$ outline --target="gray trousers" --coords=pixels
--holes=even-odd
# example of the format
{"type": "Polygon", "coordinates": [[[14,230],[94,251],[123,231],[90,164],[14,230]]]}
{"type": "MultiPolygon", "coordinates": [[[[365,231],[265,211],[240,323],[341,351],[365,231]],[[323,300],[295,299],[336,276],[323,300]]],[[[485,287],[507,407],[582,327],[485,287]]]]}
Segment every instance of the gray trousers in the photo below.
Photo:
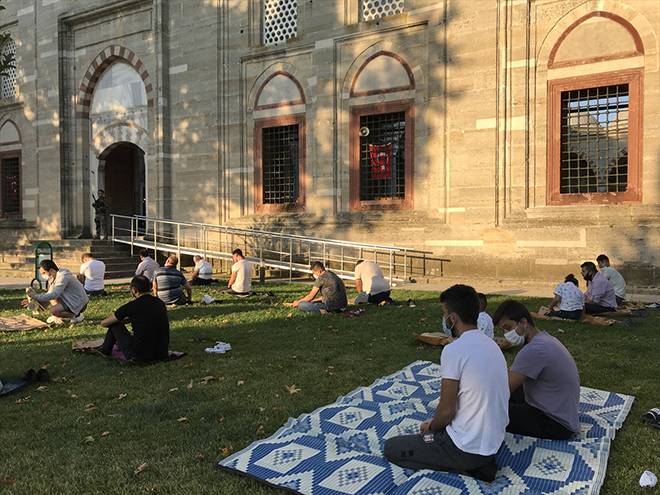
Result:
{"type": "Polygon", "coordinates": [[[397,436],[386,440],[384,447],[384,455],[389,461],[402,467],[416,470],[427,469],[461,473],[472,475],[482,480],[484,478],[476,472],[492,466],[494,478],[495,464],[495,455],[485,456],[463,452],[455,445],[444,429],[434,432],[434,438],[432,442],[427,443],[421,434],[397,436]]]}

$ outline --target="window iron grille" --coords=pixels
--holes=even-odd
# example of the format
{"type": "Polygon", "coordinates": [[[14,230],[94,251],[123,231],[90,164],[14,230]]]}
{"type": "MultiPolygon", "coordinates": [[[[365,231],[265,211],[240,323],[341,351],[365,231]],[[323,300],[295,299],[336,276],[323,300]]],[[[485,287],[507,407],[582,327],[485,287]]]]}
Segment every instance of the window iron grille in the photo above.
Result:
{"type": "Polygon", "coordinates": [[[2,76],[0,76],[0,98],[6,101],[15,99],[16,95],[17,72],[16,70],[15,63],[16,45],[13,39],[9,39],[4,47],[2,51],[3,60],[6,55],[14,55],[14,62],[13,66],[8,68],[2,76]]]}
{"type": "Polygon", "coordinates": [[[14,215],[20,213],[20,182],[19,157],[8,158],[2,159],[0,169],[1,195],[0,203],[2,208],[2,215],[14,215]]]}
{"type": "Polygon", "coordinates": [[[269,45],[284,41],[297,35],[297,0],[263,0],[263,10],[262,19],[263,33],[263,45],[269,45]]]}
{"type": "Polygon", "coordinates": [[[291,204],[296,202],[299,197],[299,124],[294,124],[283,126],[262,128],[262,144],[263,204],[291,204]]]}
{"type": "Polygon", "coordinates": [[[368,21],[399,14],[404,11],[404,0],[361,0],[361,16],[363,21],[368,21]]]}
{"type": "Polygon", "coordinates": [[[372,201],[398,199],[405,199],[405,130],[406,124],[405,111],[390,113],[360,116],[360,164],[359,169],[360,201],[372,201]]]}
{"type": "Polygon", "coordinates": [[[628,186],[628,155],[629,89],[628,84],[617,84],[593,88],[567,91],[561,92],[561,130],[560,193],[566,194],[626,192],[628,186]]]}

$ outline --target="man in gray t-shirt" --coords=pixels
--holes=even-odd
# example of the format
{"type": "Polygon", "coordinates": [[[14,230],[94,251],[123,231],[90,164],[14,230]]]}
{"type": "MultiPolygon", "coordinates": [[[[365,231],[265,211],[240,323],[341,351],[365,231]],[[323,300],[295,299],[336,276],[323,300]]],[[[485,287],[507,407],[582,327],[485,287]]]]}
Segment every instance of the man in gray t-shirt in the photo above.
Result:
{"type": "Polygon", "coordinates": [[[346,290],[343,281],[334,273],[325,269],[324,265],[321,262],[317,261],[311,265],[312,272],[316,280],[310,292],[304,297],[298,300],[294,301],[291,305],[302,311],[319,312],[323,310],[331,312],[337,312],[346,308],[347,304],[346,290]]]}
{"type": "Polygon", "coordinates": [[[495,313],[493,319],[496,324],[506,331],[514,331],[525,339],[525,344],[515,358],[509,372],[509,385],[511,396],[509,407],[509,424],[506,431],[533,437],[553,439],[568,439],[580,430],[578,411],[580,391],[579,373],[574,360],[570,353],[560,341],[547,333],[537,329],[527,308],[519,302],[510,300],[502,303],[495,313]]]}

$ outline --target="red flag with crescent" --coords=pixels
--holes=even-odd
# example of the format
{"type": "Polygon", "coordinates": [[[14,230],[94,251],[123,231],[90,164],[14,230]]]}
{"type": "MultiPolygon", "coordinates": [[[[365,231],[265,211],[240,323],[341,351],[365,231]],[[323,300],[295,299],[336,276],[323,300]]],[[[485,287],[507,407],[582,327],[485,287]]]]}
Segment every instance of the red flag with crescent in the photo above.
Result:
{"type": "Polygon", "coordinates": [[[377,145],[369,144],[368,149],[370,158],[371,170],[371,178],[375,180],[380,180],[391,179],[392,173],[391,163],[392,161],[392,144],[390,143],[383,145],[377,145]]]}

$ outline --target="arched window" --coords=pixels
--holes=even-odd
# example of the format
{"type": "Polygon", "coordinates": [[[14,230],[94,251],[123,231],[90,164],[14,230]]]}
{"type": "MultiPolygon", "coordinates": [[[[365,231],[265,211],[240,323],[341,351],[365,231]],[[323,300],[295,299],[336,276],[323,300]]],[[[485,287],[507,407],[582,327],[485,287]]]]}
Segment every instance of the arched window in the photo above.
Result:
{"type": "Polygon", "coordinates": [[[8,120],[4,122],[0,128],[0,217],[16,217],[21,215],[21,141],[19,132],[14,123],[8,120]]]}
{"type": "Polygon", "coordinates": [[[615,14],[600,11],[590,13],[569,26],[559,38],[550,52],[548,66],[550,118],[548,124],[548,204],[599,203],[641,200],[641,145],[644,49],[640,37],[630,23],[615,14]],[[604,72],[600,62],[615,60],[619,70],[604,72]]]}
{"type": "Polygon", "coordinates": [[[119,62],[110,66],[102,75],[94,90],[90,114],[95,115],[106,113],[125,113],[131,110],[146,108],[147,104],[147,96],[144,82],[136,70],[127,63],[119,62]]]}
{"type": "Polygon", "coordinates": [[[407,64],[395,54],[382,52],[369,58],[358,71],[351,85],[350,162],[350,209],[357,210],[376,208],[412,208],[414,107],[411,93],[415,87],[414,78],[407,64]],[[378,103],[365,103],[377,95],[383,100],[378,103]]]}
{"type": "Polygon", "coordinates": [[[255,200],[257,212],[267,213],[299,210],[304,207],[305,133],[305,98],[300,84],[289,74],[282,72],[275,72],[263,83],[256,96],[255,110],[255,200]]]}
{"type": "MultiPolygon", "coordinates": [[[[10,101],[15,99],[16,95],[16,81],[17,83],[15,61],[0,78],[0,98],[5,101],[10,101]]],[[[10,38],[3,47],[1,55],[4,61],[8,55],[13,59],[15,58],[16,50],[16,45],[13,39],[10,38]]]]}

